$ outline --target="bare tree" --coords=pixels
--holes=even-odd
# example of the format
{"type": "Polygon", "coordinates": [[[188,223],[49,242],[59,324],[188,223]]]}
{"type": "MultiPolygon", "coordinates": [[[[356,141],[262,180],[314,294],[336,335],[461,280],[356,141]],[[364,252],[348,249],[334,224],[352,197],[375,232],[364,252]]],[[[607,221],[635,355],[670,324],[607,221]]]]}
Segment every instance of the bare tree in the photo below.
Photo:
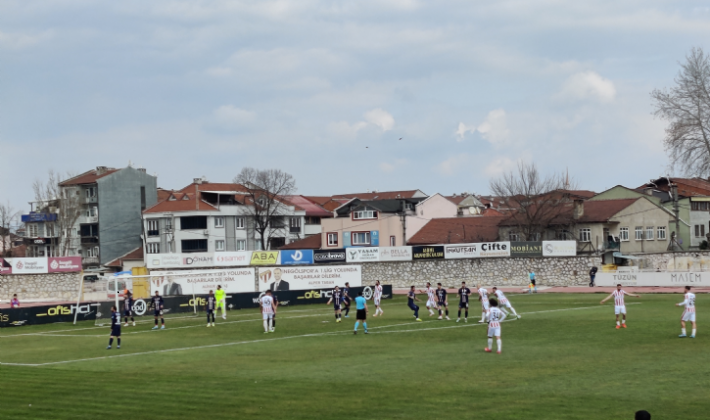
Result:
{"type": "MultiPolygon", "coordinates": [[[[37,212],[49,214],[57,214],[55,235],[57,239],[59,250],[61,256],[68,256],[73,240],[78,240],[78,238],[72,238],[72,231],[77,221],[82,214],[82,196],[77,194],[75,190],[70,188],[63,189],[58,185],[61,182],[60,175],[52,170],[49,170],[48,177],[46,182],[35,180],[33,186],[37,208],[37,212]]],[[[67,178],[73,177],[69,172],[67,178]]]]}
{"type": "Polygon", "coordinates": [[[0,256],[8,257],[12,256],[12,242],[13,230],[17,221],[17,217],[20,211],[16,211],[8,201],[6,204],[0,204],[0,256]]]}
{"type": "Polygon", "coordinates": [[[669,89],[655,89],[650,93],[655,107],[654,115],[668,121],[664,143],[665,148],[674,163],[679,163],[686,174],[698,176],[710,176],[710,55],[705,54],[701,48],[693,48],[686,58],[686,62],[681,64],[681,69],[675,80],[675,86],[669,89]]]}
{"type": "Polygon", "coordinates": [[[285,234],[287,227],[283,222],[283,216],[286,212],[288,206],[285,197],[296,192],[296,183],[292,175],[277,169],[260,170],[253,168],[245,167],[234,179],[235,183],[243,185],[247,190],[247,209],[250,218],[254,224],[254,229],[259,236],[261,249],[266,250],[275,234],[285,234]]]}
{"type": "Polygon", "coordinates": [[[503,222],[501,226],[509,225],[515,228],[517,233],[522,235],[522,240],[538,240],[542,239],[546,230],[557,220],[567,208],[560,204],[569,201],[567,190],[573,189],[567,176],[563,174],[555,174],[548,176],[542,176],[534,163],[530,164],[519,162],[517,169],[504,174],[500,177],[490,182],[490,189],[492,194],[505,200],[509,209],[510,218],[503,222]]]}

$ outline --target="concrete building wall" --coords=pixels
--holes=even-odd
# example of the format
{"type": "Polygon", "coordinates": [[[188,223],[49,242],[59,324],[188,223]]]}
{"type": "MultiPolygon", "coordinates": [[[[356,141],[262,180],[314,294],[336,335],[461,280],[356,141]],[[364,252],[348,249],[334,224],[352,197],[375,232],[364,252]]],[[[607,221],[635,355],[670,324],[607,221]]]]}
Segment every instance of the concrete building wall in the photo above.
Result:
{"type": "Polygon", "coordinates": [[[666,211],[647,200],[639,200],[634,203],[614,216],[610,221],[616,222],[617,230],[613,234],[618,236],[619,229],[626,227],[629,229],[629,240],[620,242],[620,252],[627,254],[633,254],[655,252],[661,252],[667,249],[670,238],[670,225],[674,221],[674,217],[666,211]],[[636,227],[641,227],[644,235],[647,227],[653,227],[654,236],[651,240],[646,238],[640,239],[636,239],[635,234],[636,227]],[[658,240],[658,227],[666,227],[666,240],[658,240]]]}
{"type": "Polygon", "coordinates": [[[458,208],[454,203],[437,193],[426,200],[421,202],[415,206],[415,214],[406,218],[406,237],[407,241],[413,236],[433,218],[456,217],[458,208]]]}
{"type": "Polygon", "coordinates": [[[349,234],[353,232],[378,231],[379,235],[380,246],[389,246],[390,236],[394,236],[396,241],[397,246],[405,245],[402,242],[404,234],[400,217],[396,214],[390,213],[378,213],[378,219],[368,220],[354,220],[349,216],[324,219],[321,220],[322,233],[321,246],[323,249],[327,249],[327,233],[338,233],[338,247],[341,248],[349,244],[349,240],[345,242],[344,233],[349,234]]]}

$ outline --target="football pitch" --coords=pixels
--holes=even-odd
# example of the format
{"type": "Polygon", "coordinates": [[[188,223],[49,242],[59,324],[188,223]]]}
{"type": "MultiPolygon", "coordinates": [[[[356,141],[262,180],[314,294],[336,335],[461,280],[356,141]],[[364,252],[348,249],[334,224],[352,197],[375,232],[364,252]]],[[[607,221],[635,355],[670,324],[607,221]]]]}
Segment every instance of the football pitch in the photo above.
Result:
{"type": "Polygon", "coordinates": [[[383,302],[384,317],[368,318],[369,335],[353,334],[355,311],[336,325],[331,306],[315,305],[278,308],[276,333],[264,334],[259,310],[233,311],[214,328],[207,328],[203,316],[166,319],[167,330],[152,331],[152,318],[123,329],[122,349],[107,350],[109,327],[95,327],[93,322],[32,326],[0,330],[0,418],[73,419],[121,418],[158,419],[198,418],[354,419],[632,419],[635,410],[647,409],[654,418],[706,419],[710,405],[710,320],[710,295],[698,295],[698,339],[678,339],[682,309],[674,306],[683,295],[642,295],[641,299],[627,298],[628,329],[615,330],[613,302],[600,305],[603,294],[560,294],[508,295],[522,319],[502,323],[503,354],[486,353],[486,326],[480,323],[480,305],[473,301],[468,323],[455,323],[457,303],[450,299],[452,321],[437,321],[419,302],[421,322],[415,322],[403,296],[383,302]]]}

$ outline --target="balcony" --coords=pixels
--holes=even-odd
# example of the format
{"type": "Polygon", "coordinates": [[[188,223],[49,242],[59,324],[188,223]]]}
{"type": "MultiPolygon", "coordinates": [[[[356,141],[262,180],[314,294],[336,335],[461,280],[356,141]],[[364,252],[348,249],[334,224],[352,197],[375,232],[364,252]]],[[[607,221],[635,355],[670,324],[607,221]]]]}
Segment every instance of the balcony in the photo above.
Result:
{"type": "Polygon", "coordinates": [[[81,237],[81,244],[98,244],[99,240],[98,237],[81,237]]]}
{"type": "Polygon", "coordinates": [[[82,264],[86,266],[87,265],[98,265],[99,263],[99,257],[95,257],[92,256],[88,257],[83,257],[82,260],[82,264]]]}
{"type": "Polygon", "coordinates": [[[620,242],[610,241],[608,241],[604,243],[604,248],[607,250],[619,250],[620,248],[620,242]]]}
{"type": "Polygon", "coordinates": [[[301,227],[297,227],[291,226],[289,230],[290,233],[301,233],[301,227]]]}
{"type": "Polygon", "coordinates": [[[159,236],[159,230],[148,230],[147,232],[147,236],[150,237],[154,237],[159,236]]]}

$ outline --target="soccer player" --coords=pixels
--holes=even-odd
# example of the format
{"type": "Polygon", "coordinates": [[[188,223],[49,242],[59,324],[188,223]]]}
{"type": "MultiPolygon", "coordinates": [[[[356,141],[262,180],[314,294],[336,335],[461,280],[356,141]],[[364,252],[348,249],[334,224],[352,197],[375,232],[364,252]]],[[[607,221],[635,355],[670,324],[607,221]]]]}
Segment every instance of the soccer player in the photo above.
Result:
{"type": "Polygon", "coordinates": [[[356,322],[354,328],[354,333],[356,336],[360,321],[362,321],[364,329],[364,333],[368,334],[367,324],[366,320],[366,316],[368,311],[366,300],[362,295],[364,294],[360,291],[355,299],[356,307],[356,322]]]}
{"type": "Polygon", "coordinates": [[[265,333],[275,332],[272,325],[273,319],[273,315],[275,312],[275,308],[273,299],[271,291],[267,290],[265,295],[261,299],[261,310],[263,317],[264,334],[265,333]]]}
{"type": "Polygon", "coordinates": [[[685,290],[684,301],[680,303],[676,304],[676,306],[685,306],[681,319],[682,334],[678,336],[681,338],[687,337],[686,332],[686,322],[692,322],[692,333],[689,338],[695,338],[696,332],[696,313],[694,303],[695,305],[695,294],[690,292],[691,288],[690,286],[685,286],[685,290]]]}
{"type": "Polygon", "coordinates": [[[485,323],[487,314],[489,309],[489,305],[488,292],[486,288],[482,288],[480,284],[476,284],[477,290],[479,296],[478,299],[481,303],[482,307],[482,317],[479,323],[485,323]]]}
{"type": "Polygon", "coordinates": [[[120,312],[118,312],[116,307],[112,305],[111,310],[111,333],[107,350],[111,350],[114,338],[118,339],[117,340],[117,349],[120,349],[121,341],[121,319],[120,312]]]}
{"type": "Polygon", "coordinates": [[[219,308],[223,309],[222,310],[222,317],[225,321],[226,319],[226,293],[221,287],[221,285],[218,285],[215,294],[216,299],[217,303],[217,308],[214,313],[218,312],[219,308]]]}
{"type": "Polygon", "coordinates": [[[125,327],[129,326],[128,319],[130,317],[133,326],[135,326],[135,321],[133,315],[133,305],[134,301],[132,297],[132,293],[129,291],[127,291],[124,298],[124,317],[125,327]]]}
{"type": "Polygon", "coordinates": [[[415,301],[419,301],[420,300],[416,297],[415,286],[411,286],[409,291],[408,294],[408,307],[414,311],[414,316],[416,321],[421,322],[422,320],[418,317],[419,306],[414,303],[415,301]]]}
{"type": "Polygon", "coordinates": [[[601,304],[603,304],[608,300],[614,296],[615,307],[616,323],[616,329],[626,328],[626,311],[624,299],[624,295],[641,298],[640,296],[626,292],[622,289],[622,284],[617,284],[617,290],[613,291],[611,294],[601,301],[601,304]],[[619,319],[619,314],[622,314],[622,322],[620,326],[619,319]]]}
{"type": "Polygon", "coordinates": [[[536,275],[534,271],[530,270],[529,273],[530,289],[530,293],[535,293],[537,292],[536,287],[536,275]]]}
{"type": "Polygon", "coordinates": [[[496,337],[497,353],[501,354],[502,349],[501,332],[500,322],[501,322],[507,317],[498,307],[498,302],[494,299],[490,299],[489,304],[490,308],[487,315],[488,324],[488,345],[485,349],[486,352],[491,352],[493,344],[493,337],[496,337]]]}
{"type": "Polygon", "coordinates": [[[342,293],[337,284],[331,293],[331,297],[325,305],[329,305],[333,301],[336,323],[342,322],[341,303],[342,293]]]}
{"type": "Polygon", "coordinates": [[[441,320],[443,314],[442,312],[445,308],[446,319],[450,321],[449,314],[447,296],[447,292],[445,288],[443,288],[441,283],[437,283],[436,295],[437,299],[438,309],[439,315],[438,319],[441,320]]]}
{"type": "Polygon", "coordinates": [[[344,288],[342,289],[341,300],[341,305],[343,305],[345,309],[345,318],[349,318],[349,313],[351,300],[349,294],[348,296],[349,290],[349,282],[346,282],[344,288]]]}
{"type": "Polygon", "coordinates": [[[217,301],[215,295],[211,289],[207,298],[206,297],[206,302],[205,306],[207,317],[207,327],[215,327],[215,313],[217,305],[217,301]]]}
{"type": "Polygon", "coordinates": [[[163,317],[163,313],[164,303],[163,297],[160,296],[158,290],[156,290],[154,295],[151,300],[151,307],[153,307],[154,311],[155,326],[151,329],[158,329],[158,318],[160,318],[161,324],[160,329],[165,329],[165,322],[163,317]]]}
{"type": "Polygon", "coordinates": [[[434,316],[435,312],[433,312],[437,309],[436,294],[436,290],[431,287],[431,283],[427,281],[425,291],[419,290],[420,293],[425,293],[429,296],[426,304],[427,311],[428,309],[430,316],[434,316]]]}
{"type": "Polygon", "coordinates": [[[278,296],[274,293],[272,291],[272,296],[274,303],[274,313],[272,319],[272,332],[275,332],[276,318],[277,313],[278,309],[278,303],[279,305],[278,296]]]}
{"type": "MultiPolygon", "coordinates": [[[[497,297],[500,304],[501,305],[506,307],[512,311],[515,316],[520,320],[521,316],[517,314],[517,313],[510,303],[508,299],[507,299],[502,291],[497,289],[497,287],[493,287],[493,294],[497,297]]],[[[503,309],[502,308],[503,312],[508,312],[503,309]]],[[[508,315],[508,313],[505,314],[508,315]]]]}
{"type": "Polygon", "coordinates": [[[467,322],[469,302],[469,297],[471,294],[471,289],[467,288],[465,282],[461,282],[461,287],[458,291],[459,299],[460,299],[459,304],[457,322],[459,322],[461,317],[461,309],[465,309],[465,322],[467,322]]]}
{"type": "Polygon", "coordinates": [[[383,288],[382,287],[379,280],[376,282],[373,299],[374,300],[374,304],[376,308],[376,313],[372,316],[375,317],[379,315],[383,315],[384,312],[381,308],[380,303],[382,295],[383,288]]]}

